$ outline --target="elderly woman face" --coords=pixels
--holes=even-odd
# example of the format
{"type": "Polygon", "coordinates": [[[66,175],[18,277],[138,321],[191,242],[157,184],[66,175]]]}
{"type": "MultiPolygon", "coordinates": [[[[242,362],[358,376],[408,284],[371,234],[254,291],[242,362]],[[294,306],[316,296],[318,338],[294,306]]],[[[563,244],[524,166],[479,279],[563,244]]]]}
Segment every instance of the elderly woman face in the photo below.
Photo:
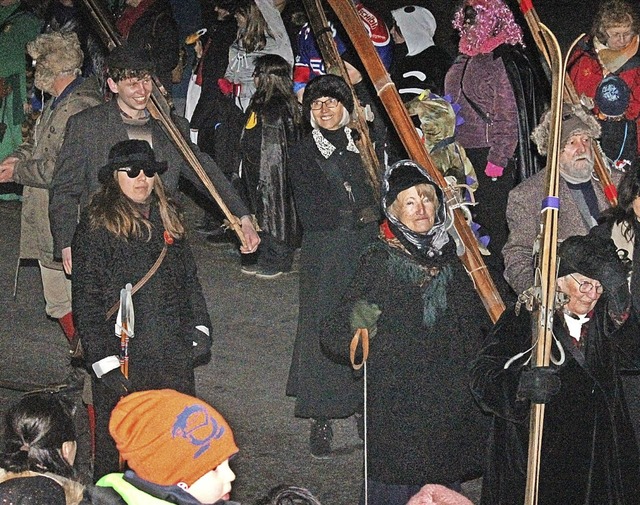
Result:
{"type": "Polygon", "coordinates": [[[389,209],[392,214],[403,224],[411,230],[417,233],[426,233],[430,231],[434,224],[436,209],[436,197],[435,192],[432,186],[428,184],[420,184],[401,191],[389,209]]]}
{"type": "Polygon", "coordinates": [[[565,276],[558,279],[558,289],[569,296],[569,302],[564,306],[567,310],[575,314],[582,315],[586,314],[593,309],[600,297],[603,291],[602,284],[598,281],[590,278],[578,273],[574,273],[565,276]]]}
{"type": "Polygon", "coordinates": [[[141,170],[131,167],[124,167],[116,172],[119,186],[124,195],[128,197],[133,202],[142,204],[147,202],[154,188],[155,180],[155,172],[149,172],[145,173],[145,170],[141,170]]]}
{"type": "Polygon", "coordinates": [[[311,109],[311,113],[319,126],[327,130],[336,130],[340,128],[340,124],[346,111],[344,106],[336,98],[324,96],[312,101],[310,105],[311,109]]]}
{"type": "Polygon", "coordinates": [[[633,29],[631,23],[627,24],[619,24],[606,27],[604,31],[607,35],[607,48],[615,50],[622,50],[630,44],[636,34],[633,29]]]}

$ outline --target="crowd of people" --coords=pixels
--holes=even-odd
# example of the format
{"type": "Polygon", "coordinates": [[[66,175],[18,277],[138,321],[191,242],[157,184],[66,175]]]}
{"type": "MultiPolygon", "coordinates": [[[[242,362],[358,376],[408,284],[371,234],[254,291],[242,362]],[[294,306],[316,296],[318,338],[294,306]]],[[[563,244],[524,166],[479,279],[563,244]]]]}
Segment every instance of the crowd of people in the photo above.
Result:
{"type": "MultiPolygon", "coordinates": [[[[411,160],[367,77],[365,67],[339,20],[327,10],[330,33],[347,74],[341,76],[326,62],[301,2],[265,0],[194,0],[195,19],[171,0],[105,1],[120,43],[108,52],[81,1],[52,0],[43,7],[29,0],[0,1],[0,198],[22,200],[20,257],[38,260],[47,316],[58,321],[69,346],[73,366],[83,371],[91,429],[93,484],[81,484],[74,466],[77,450],[72,408],[54,393],[28,395],[9,410],[0,460],[0,499],[3,503],[130,504],[231,504],[231,458],[240,450],[222,414],[199,398],[193,370],[210,359],[213,345],[210,311],[216,310],[203,294],[185,220],[176,199],[181,179],[203,197],[203,219],[196,229],[212,241],[228,240],[240,251],[239,271],[267,282],[299,268],[298,324],[285,394],[295,398],[294,416],[309,420],[309,453],[316,458],[334,458],[334,420],[353,417],[367,453],[364,491],[352,501],[367,505],[468,504],[461,483],[483,476],[481,505],[523,503],[526,483],[531,405],[546,404],[545,434],[541,447],[538,504],[633,505],[640,491],[640,314],[640,282],[635,274],[640,207],[640,15],[631,0],[601,0],[590,31],[572,47],[566,71],[580,101],[562,104],[558,152],[558,238],[557,307],[553,307],[553,343],[548,367],[532,363],[532,301],[540,292],[539,248],[540,206],[548,192],[546,160],[552,141],[551,88],[542,58],[530,44],[525,20],[508,0],[461,0],[448,20],[422,2],[352,2],[357,16],[390,75],[435,165],[427,168],[411,160]],[[454,210],[461,207],[507,309],[493,326],[459,257],[465,246],[453,229],[454,210]],[[594,173],[600,156],[620,197],[613,207],[610,188],[594,173]],[[456,55],[438,43],[437,29],[447,25],[458,42],[456,55]],[[451,200],[429,168],[441,171],[457,196],[451,200]],[[368,372],[363,374],[357,363],[366,359],[368,372]]],[[[259,504],[320,503],[307,489],[279,485],[259,504]]]]}

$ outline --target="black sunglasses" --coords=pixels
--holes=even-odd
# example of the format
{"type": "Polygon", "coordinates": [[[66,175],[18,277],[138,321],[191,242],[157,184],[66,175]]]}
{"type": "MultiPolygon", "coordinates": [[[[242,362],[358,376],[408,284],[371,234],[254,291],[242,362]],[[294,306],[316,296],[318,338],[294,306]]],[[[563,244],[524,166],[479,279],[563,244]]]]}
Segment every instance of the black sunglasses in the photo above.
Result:
{"type": "Polygon", "coordinates": [[[129,166],[125,167],[121,167],[116,170],[122,172],[126,172],[129,178],[137,178],[141,171],[143,171],[146,177],[150,178],[154,177],[157,172],[156,168],[152,167],[143,168],[139,166],[129,166]]]}

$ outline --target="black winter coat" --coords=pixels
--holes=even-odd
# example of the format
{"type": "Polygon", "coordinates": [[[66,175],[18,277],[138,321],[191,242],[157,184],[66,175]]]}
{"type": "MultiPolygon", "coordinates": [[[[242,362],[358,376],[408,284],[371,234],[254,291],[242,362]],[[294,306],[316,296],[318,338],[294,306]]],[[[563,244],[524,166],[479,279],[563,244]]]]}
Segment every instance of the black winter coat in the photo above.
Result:
{"type": "Polygon", "coordinates": [[[488,330],[490,322],[455,251],[453,240],[446,245],[441,257],[420,262],[406,252],[377,240],[362,256],[354,276],[341,302],[322,327],[321,342],[324,350],[337,361],[347,363],[352,332],[350,317],[355,302],[362,300],[378,305],[381,314],[377,322],[377,334],[371,338],[367,365],[369,478],[376,481],[396,485],[448,484],[478,476],[481,470],[488,426],[485,418],[475,404],[469,386],[469,366],[481,346],[483,329],[488,330]]]}
{"type": "MultiPolygon", "coordinates": [[[[115,315],[105,321],[106,312],[119,300],[121,290],[128,283],[135,285],[149,270],[159,256],[164,244],[163,233],[164,229],[156,207],[152,206],[150,220],[153,226],[151,240],[131,239],[127,241],[116,237],[103,228],[91,229],[86,213],[80,220],[73,242],[73,310],[77,330],[82,340],[85,352],[85,361],[93,379],[93,396],[96,415],[96,451],[94,474],[101,476],[118,470],[118,452],[108,430],[109,416],[121,394],[112,390],[104,380],[96,378],[91,368],[92,364],[106,357],[120,354],[120,339],[115,336],[115,315]]],[[[196,337],[200,351],[211,347],[211,339],[194,327],[201,325],[211,330],[211,323],[198,279],[194,259],[186,240],[176,240],[168,249],[166,256],[157,271],[132,298],[135,318],[134,335],[129,342],[129,378],[133,391],[170,388],[195,397],[193,342],[196,337]]]]}
{"type": "MultiPolygon", "coordinates": [[[[211,329],[211,323],[197,275],[197,268],[188,243],[184,240],[176,240],[168,249],[167,254],[157,271],[132,298],[135,312],[135,335],[129,343],[130,366],[130,378],[135,389],[150,389],[160,387],[170,387],[180,390],[193,390],[192,375],[192,341],[195,327],[201,324],[211,329]]],[[[117,238],[104,228],[92,229],[84,214],[74,236],[73,309],[78,331],[83,341],[86,363],[90,365],[108,356],[119,354],[120,344],[114,333],[115,315],[105,321],[106,312],[119,300],[121,290],[128,283],[135,285],[148,271],[159,256],[164,244],[162,224],[157,207],[153,206],[150,218],[153,225],[151,240],[117,238]]]]}
{"type": "MultiPolygon", "coordinates": [[[[622,352],[638,357],[638,321],[633,316],[619,329],[614,329],[606,310],[606,300],[603,296],[594,309],[581,350],[574,345],[566,327],[561,313],[554,318],[554,333],[566,352],[565,363],[556,367],[561,386],[559,392],[546,404],[542,445],[538,504],[543,505],[635,505],[640,495],[640,467],[637,444],[629,417],[617,366],[622,352]]],[[[502,314],[474,367],[472,389],[481,406],[494,417],[489,459],[484,476],[481,503],[485,505],[514,505],[523,503],[526,478],[530,402],[516,399],[518,384],[528,354],[513,363],[505,370],[504,365],[509,359],[531,347],[531,314],[523,309],[518,317],[512,308],[502,314]]],[[[555,345],[552,353],[557,359],[559,355],[555,345]]]]}
{"type": "Polygon", "coordinates": [[[295,414],[299,417],[316,418],[341,418],[349,416],[360,410],[362,402],[362,380],[353,374],[349,367],[332,362],[321,352],[318,333],[322,321],[338,303],[356,267],[358,257],[366,245],[375,237],[377,226],[374,221],[361,225],[356,222],[359,210],[365,207],[378,208],[359,155],[347,150],[344,129],[326,133],[338,148],[326,159],[322,156],[310,134],[291,150],[288,170],[293,190],[296,207],[303,231],[300,259],[300,303],[297,332],[287,386],[287,395],[296,396],[295,414]],[[349,198],[348,186],[353,198],[349,198]]]}

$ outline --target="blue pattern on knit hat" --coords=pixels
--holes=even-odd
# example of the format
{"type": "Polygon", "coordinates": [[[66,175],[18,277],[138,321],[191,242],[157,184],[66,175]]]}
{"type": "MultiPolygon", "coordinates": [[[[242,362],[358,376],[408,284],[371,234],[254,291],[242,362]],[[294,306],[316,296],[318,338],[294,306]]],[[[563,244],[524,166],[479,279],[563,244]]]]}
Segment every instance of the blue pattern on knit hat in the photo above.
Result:
{"type": "Polygon", "coordinates": [[[195,447],[199,447],[194,455],[194,459],[198,458],[211,447],[211,441],[220,439],[225,432],[224,426],[219,425],[216,419],[210,415],[206,408],[201,405],[196,404],[186,407],[176,418],[172,431],[172,438],[180,437],[195,447]]]}

